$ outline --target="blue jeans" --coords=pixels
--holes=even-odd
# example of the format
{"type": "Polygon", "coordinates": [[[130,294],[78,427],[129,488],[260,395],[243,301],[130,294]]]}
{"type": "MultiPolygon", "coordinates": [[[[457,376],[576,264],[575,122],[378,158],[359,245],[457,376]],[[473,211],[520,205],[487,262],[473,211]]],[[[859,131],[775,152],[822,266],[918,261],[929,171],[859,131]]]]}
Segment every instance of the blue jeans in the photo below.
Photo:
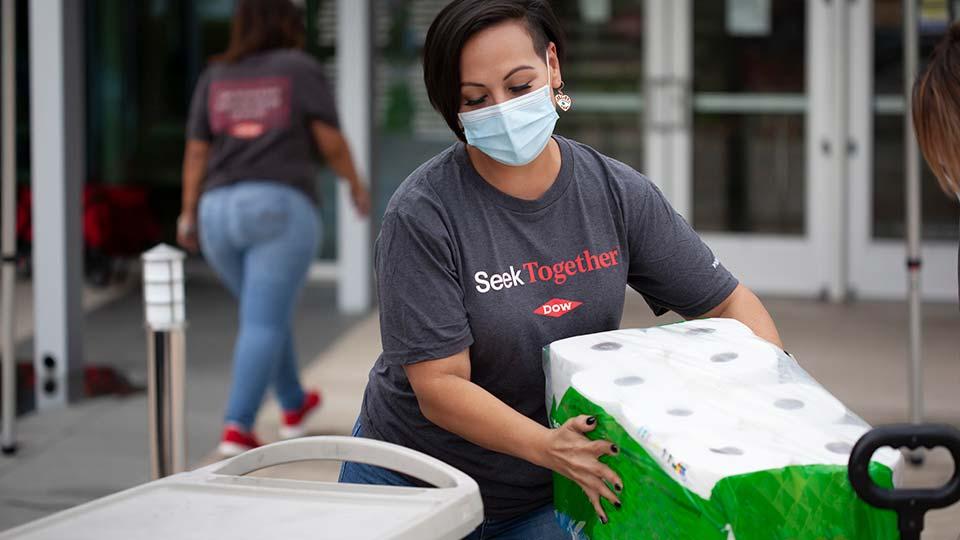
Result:
{"type": "Polygon", "coordinates": [[[202,195],[199,206],[199,235],[204,256],[239,303],[239,329],[233,354],[233,377],[225,420],[248,430],[252,427],[268,385],[272,384],[283,410],[296,410],[303,405],[304,393],[300,384],[291,323],[298,297],[310,265],[316,253],[320,236],[320,222],[316,208],[306,195],[291,187],[268,181],[249,181],[214,189],[202,195]]]}
{"type": "MultiPolygon", "coordinates": [[[[478,528],[465,537],[466,540],[569,540],[570,535],[561,528],[558,522],[552,505],[547,505],[517,517],[506,519],[485,519],[478,528]]],[[[339,478],[339,483],[367,484],[401,486],[413,486],[414,484],[396,472],[370,465],[350,462],[343,462],[339,478]]],[[[353,437],[363,437],[359,418],[353,430],[353,437]]]]}

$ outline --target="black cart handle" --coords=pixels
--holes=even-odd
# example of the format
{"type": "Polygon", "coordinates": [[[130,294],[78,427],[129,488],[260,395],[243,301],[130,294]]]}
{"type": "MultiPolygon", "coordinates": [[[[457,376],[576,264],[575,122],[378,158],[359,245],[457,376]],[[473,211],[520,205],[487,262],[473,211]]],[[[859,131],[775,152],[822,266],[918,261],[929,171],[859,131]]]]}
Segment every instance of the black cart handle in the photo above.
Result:
{"type": "Polygon", "coordinates": [[[923,527],[924,514],[929,510],[947,507],[960,500],[960,430],[948,425],[930,424],[899,424],[878,427],[865,434],[855,445],[850,456],[848,471],[850,483],[862,500],[875,507],[894,510],[898,515],[902,540],[919,539],[923,527]],[[954,462],[954,472],[952,478],[941,487],[930,489],[886,489],[878,487],[869,476],[869,464],[875,451],[886,446],[896,449],[904,447],[909,449],[943,447],[949,451],[954,462]]]}

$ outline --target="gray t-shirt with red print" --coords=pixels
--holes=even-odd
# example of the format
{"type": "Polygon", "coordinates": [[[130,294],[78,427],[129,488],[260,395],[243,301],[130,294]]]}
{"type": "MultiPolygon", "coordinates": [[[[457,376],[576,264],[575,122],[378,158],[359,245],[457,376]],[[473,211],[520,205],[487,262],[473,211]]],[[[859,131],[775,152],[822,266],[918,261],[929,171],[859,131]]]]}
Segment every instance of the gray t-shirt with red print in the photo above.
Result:
{"type": "Polygon", "coordinates": [[[377,243],[376,263],[383,351],[370,374],[360,418],[364,435],[417,449],[454,466],[473,477],[480,486],[487,516],[500,518],[516,516],[552,502],[551,472],[525,461],[479,447],[431,423],[422,414],[402,366],[450,356],[469,347],[472,381],[526,416],[548,426],[541,349],[551,342],[573,336],[619,328],[627,285],[640,292],[658,315],[670,310],[689,317],[700,316],[722,302],[736,288],[737,280],[723,267],[684,219],[677,214],[654,184],[633,169],[582,144],[557,136],[562,158],[561,171],[551,188],[537,201],[522,200],[504,194],[483,180],[471,165],[463,143],[456,144],[413,172],[391,198],[377,243]]]}
{"type": "Polygon", "coordinates": [[[321,163],[311,128],[312,121],[319,121],[335,128],[339,126],[333,95],[322,72],[320,63],[305,52],[294,49],[276,49],[255,54],[234,63],[212,63],[199,78],[192,100],[187,125],[187,138],[209,141],[212,145],[203,186],[204,191],[246,180],[275,181],[300,189],[314,201],[319,203],[316,185],[316,174],[321,163]]]}

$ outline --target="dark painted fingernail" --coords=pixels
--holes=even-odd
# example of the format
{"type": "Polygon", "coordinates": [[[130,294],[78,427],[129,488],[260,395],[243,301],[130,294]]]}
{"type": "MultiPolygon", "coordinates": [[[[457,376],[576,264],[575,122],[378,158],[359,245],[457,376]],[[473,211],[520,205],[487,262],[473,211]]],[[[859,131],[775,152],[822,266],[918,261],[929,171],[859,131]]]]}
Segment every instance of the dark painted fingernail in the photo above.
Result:
{"type": "Polygon", "coordinates": [[[617,445],[616,444],[612,444],[611,447],[611,451],[615,454],[619,453],[619,449],[617,445]]]}
{"type": "Polygon", "coordinates": [[[592,425],[596,423],[597,418],[594,416],[589,416],[586,421],[587,425],[592,425]]]}
{"type": "Polygon", "coordinates": [[[601,523],[605,525],[606,524],[608,523],[608,519],[606,517],[602,516],[600,516],[601,523]]]}
{"type": "Polygon", "coordinates": [[[615,501],[614,506],[617,510],[620,510],[622,505],[621,504],[620,502],[616,502],[615,501]]]}
{"type": "Polygon", "coordinates": [[[621,484],[617,483],[618,484],[614,484],[615,490],[619,492],[623,489],[621,484]]]}

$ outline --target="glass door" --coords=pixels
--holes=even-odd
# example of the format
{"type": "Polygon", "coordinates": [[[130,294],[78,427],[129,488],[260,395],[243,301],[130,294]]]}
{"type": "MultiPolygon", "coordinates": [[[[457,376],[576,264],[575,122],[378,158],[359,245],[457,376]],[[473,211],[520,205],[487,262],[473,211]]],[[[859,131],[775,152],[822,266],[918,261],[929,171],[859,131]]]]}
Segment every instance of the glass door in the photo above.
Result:
{"type": "Polygon", "coordinates": [[[642,109],[644,9],[642,0],[552,0],[551,5],[560,19],[567,36],[567,54],[562,69],[566,92],[574,98],[574,107],[569,114],[562,114],[557,126],[557,133],[589,145],[601,152],[625,163],[638,170],[643,170],[644,152],[642,141],[642,109]]]}
{"type": "MultiPolygon", "coordinates": [[[[904,121],[902,11],[902,0],[874,0],[851,4],[852,85],[850,89],[851,117],[851,133],[859,151],[851,154],[850,242],[851,288],[858,296],[876,298],[904,298],[906,289],[905,252],[904,140],[905,136],[904,121]]],[[[942,193],[931,173],[924,164],[921,182],[923,256],[922,285],[925,298],[956,301],[956,249],[960,219],[957,202],[942,193]]],[[[922,66],[946,31],[948,20],[947,4],[941,1],[938,6],[920,9],[920,61],[922,66]]]]}
{"type": "Polygon", "coordinates": [[[829,112],[813,104],[829,99],[822,90],[829,78],[829,14],[820,1],[768,0],[668,0],[674,6],[686,6],[688,12],[674,23],[688,26],[685,52],[692,61],[689,77],[690,98],[686,99],[688,151],[674,155],[676,176],[661,180],[674,186],[664,190],[722,260],[747,286],[766,293],[814,296],[829,290],[830,273],[820,262],[829,249],[827,221],[820,215],[827,210],[816,203],[825,191],[824,169],[829,166],[820,141],[829,127],[829,112]]]}

